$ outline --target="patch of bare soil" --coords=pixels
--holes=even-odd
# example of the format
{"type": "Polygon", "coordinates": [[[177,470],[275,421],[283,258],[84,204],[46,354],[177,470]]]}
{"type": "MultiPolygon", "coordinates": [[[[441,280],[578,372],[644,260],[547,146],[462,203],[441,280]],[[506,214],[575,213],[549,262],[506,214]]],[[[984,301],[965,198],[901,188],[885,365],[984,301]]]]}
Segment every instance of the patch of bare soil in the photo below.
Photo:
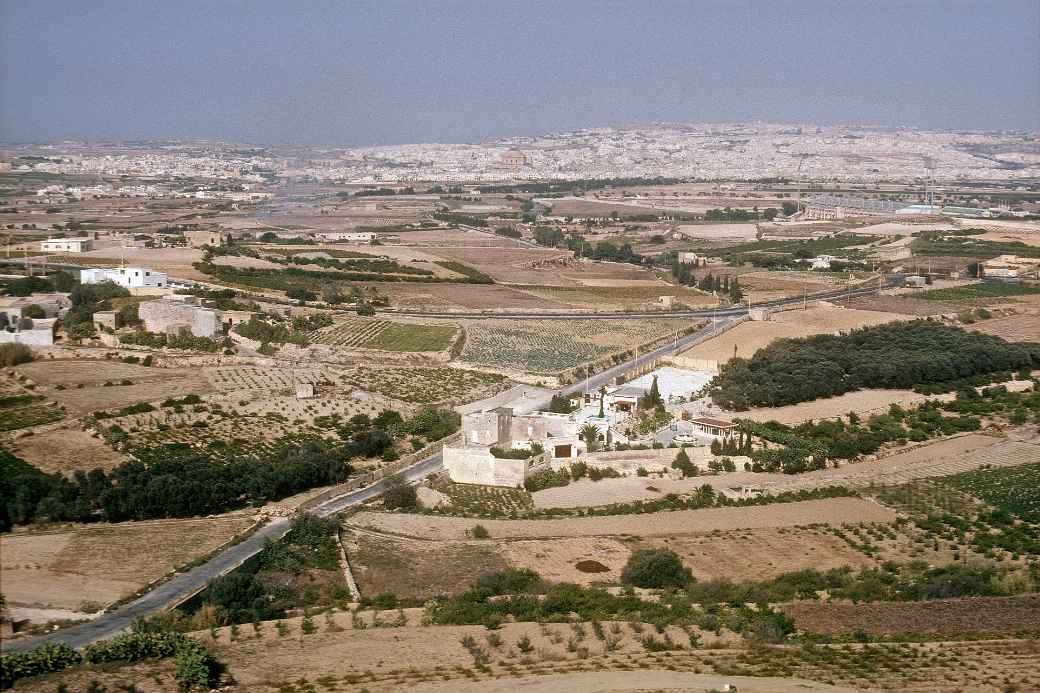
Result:
{"type": "Polygon", "coordinates": [[[402,597],[427,598],[459,592],[467,588],[479,575],[504,570],[508,565],[492,544],[481,544],[454,542],[440,543],[401,541],[359,533],[354,537],[357,548],[356,552],[347,544],[348,558],[362,595],[368,597],[389,593],[402,597]]]}
{"type": "MultiPolygon", "coordinates": [[[[834,498],[757,506],[664,512],[647,515],[627,515],[558,519],[514,520],[487,520],[481,522],[495,538],[586,537],[627,535],[638,536],[656,536],[766,527],[784,527],[816,523],[869,522],[891,522],[897,516],[891,511],[859,498],[834,498]]],[[[393,513],[362,512],[350,519],[349,524],[387,533],[435,540],[464,539],[474,522],[470,519],[393,513]]]]}
{"type": "Polygon", "coordinates": [[[862,631],[872,635],[892,635],[904,633],[923,633],[943,635],[962,635],[967,634],[997,636],[1019,635],[1025,633],[1040,633],[1040,595],[1025,595],[1013,597],[991,597],[913,602],[879,602],[855,604],[851,603],[799,602],[782,605],[781,609],[794,620],[797,627],[802,630],[829,635],[862,631]]]}
{"type": "Polygon", "coordinates": [[[5,596],[11,604],[78,609],[85,603],[107,605],[133,592],[175,568],[215,549],[252,524],[252,514],[237,512],[217,517],[71,526],[54,532],[15,532],[0,536],[0,575],[5,596]]]}
{"type": "Polygon", "coordinates": [[[2,444],[8,451],[47,473],[61,473],[70,475],[77,470],[87,471],[99,467],[106,470],[111,469],[129,459],[120,453],[113,450],[99,439],[80,429],[69,426],[41,432],[37,431],[27,437],[17,437],[2,444]]]}
{"type": "Polygon", "coordinates": [[[632,550],[644,548],[668,548],[678,553],[697,579],[705,580],[726,578],[736,580],[760,580],[773,578],[783,573],[807,569],[826,570],[848,566],[855,570],[875,566],[876,562],[852,547],[846,542],[823,529],[800,528],[794,529],[776,529],[766,528],[700,536],[679,536],[644,540],[631,545],[632,550]]]}

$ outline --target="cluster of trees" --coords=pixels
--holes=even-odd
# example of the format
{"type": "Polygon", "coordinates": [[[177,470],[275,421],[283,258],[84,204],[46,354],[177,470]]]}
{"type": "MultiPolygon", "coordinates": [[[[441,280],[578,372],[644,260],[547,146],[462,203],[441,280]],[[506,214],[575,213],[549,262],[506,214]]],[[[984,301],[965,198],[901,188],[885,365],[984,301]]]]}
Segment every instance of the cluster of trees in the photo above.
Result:
{"type": "Polygon", "coordinates": [[[750,221],[762,219],[770,221],[780,213],[776,208],[771,207],[761,211],[756,206],[753,210],[749,210],[740,208],[735,209],[728,207],[721,209],[710,209],[704,214],[704,219],[710,221],[739,222],[750,221]]]}
{"type": "Polygon", "coordinates": [[[95,332],[93,321],[93,314],[98,311],[112,309],[112,299],[130,297],[130,291],[110,281],[93,284],[75,284],[70,293],[71,308],[63,318],[66,334],[71,338],[81,338],[93,336],[95,332]]]}
{"type": "Polygon", "coordinates": [[[522,233],[518,230],[513,228],[507,227],[499,227],[494,230],[494,234],[506,237],[516,239],[522,238],[522,233]]]}
{"type": "Polygon", "coordinates": [[[120,343],[158,348],[164,347],[194,351],[215,352],[223,348],[230,348],[231,344],[226,339],[216,340],[206,337],[194,336],[188,329],[183,329],[176,334],[154,333],[141,330],[119,335],[120,343]]]}
{"type": "MultiPolygon", "coordinates": [[[[248,322],[237,324],[231,329],[236,333],[248,339],[264,343],[272,343],[281,344],[290,343],[305,347],[309,342],[307,335],[296,329],[296,321],[291,325],[292,329],[284,324],[275,320],[268,321],[254,314],[248,322]]],[[[296,320],[306,321],[306,325],[310,324],[310,318],[297,318],[296,320]]],[[[331,324],[331,317],[328,322],[331,324]]]]}
{"type": "Polygon", "coordinates": [[[672,264],[671,271],[673,276],[682,285],[695,287],[700,290],[717,294],[728,295],[731,302],[736,303],[740,302],[744,295],[739,279],[735,276],[731,279],[730,275],[714,275],[710,272],[698,278],[695,273],[692,266],[677,261],[672,264]]]}
{"type": "Polygon", "coordinates": [[[760,423],[741,419],[741,427],[747,432],[783,447],[751,451],[752,471],[796,473],[823,468],[828,460],[842,459],[851,460],[876,452],[884,445],[891,442],[904,444],[908,441],[920,442],[933,437],[980,429],[982,422],[975,416],[945,416],[936,404],[926,402],[913,409],[905,409],[896,404],[891,405],[887,413],[872,415],[864,421],[854,412],[849,413],[847,419],[827,419],[816,422],[809,421],[794,427],[787,426],[775,421],[760,423]]]}
{"type": "Polygon", "coordinates": [[[1040,344],[1026,343],[1011,344],[998,337],[976,333],[928,320],[914,320],[863,328],[840,335],[819,335],[797,339],[781,339],[756,352],[750,359],[736,358],[722,366],[712,385],[711,396],[723,408],[740,411],[753,407],[772,407],[829,397],[864,388],[912,388],[917,385],[949,382],[972,376],[1040,367],[1040,344]]]}
{"type": "Polygon", "coordinates": [[[63,271],[57,271],[45,277],[36,276],[19,278],[10,280],[6,283],[4,288],[9,295],[23,297],[36,293],[61,292],[70,292],[78,283],[77,278],[69,272],[63,271]]]}
{"type": "Polygon", "coordinates": [[[273,450],[261,455],[250,454],[232,455],[226,462],[215,462],[207,454],[183,444],[171,444],[140,451],[139,458],[122,464],[109,472],[97,467],[89,472],[78,470],[71,479],[44,473],[5,452],[0,457],[0,530],[8,530],[12,524],[26,524],[36,521],[120,521],[199,516],[220,513],[248,505],[275,500],[318,486],[332,485],[346,480],[352,469],[348,462],[351,457],[348,446],[331,444],[319,439],[285,440],[273,450]]]}
{"type": "Polygon", "coordinates": [[[560,394],[554,394],[550,402],[549,411],[553,413],[569,414],[576,410],[578,406],[572,406],[570,397],[560,394]]]}

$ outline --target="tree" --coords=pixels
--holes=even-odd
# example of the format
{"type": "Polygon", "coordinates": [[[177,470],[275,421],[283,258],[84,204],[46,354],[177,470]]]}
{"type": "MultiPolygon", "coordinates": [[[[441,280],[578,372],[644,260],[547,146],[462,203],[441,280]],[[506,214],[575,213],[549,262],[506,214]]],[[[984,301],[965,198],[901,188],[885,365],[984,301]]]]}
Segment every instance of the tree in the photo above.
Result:
{"type": "Polygon", "coordinates": [[[630,557],[621,574],[621,582],[641,588],[660,589],[671,587],[684,587],[694,580],[691,571],[683,565],[681,560],[675,552],[667,549],[642,549],[634,552],[630,557]]]}
{"type": "Polygon", "coordinates": [[[680,470],[685,478],[699,475],[699,469],[696,465],[692,463],[685,449],[680,449],[672,463],[672,468],[680,470]]]}
{"type": "Polygon", "coordinates": [[[549,408],[549,411],[553,413],[558,413],[565,414],[573,412],[575,409],[570,402],[570,398],[561,394],[556,394],[552,397],[549,408]]]}
{"type": "Polygon", "coordinates": [[[729,288],[729,295],[731,302],[738,303],[743,299],[743,292],[737,277],[734,277],[729,288]]]}
{"type": "Polygon", "coordinates": [[[663,405],[663,400],[659,391],[657,376],[655,374],[653,377],[651,386],[647,394],[640,398],[640,406],[644,409],[652,409],[663,405]]]}
{"type": "Polygon", "coordinates": [[[361,303],[357,306],[356,311],[359,316],[374,316],[376,313],[375,309],[372,305],[365,303],[361,303]]]}
{"type": "Polygon", "coordinates": [[[383,498],[384,508],[389,509],[413,509],[417,507],[417,494],[416,489],[412,486],[408,485],[402,476],[396,474],[388,477],[384,481],[384,491],[383,498]]]}
{"type": "Polygon", "coordinates": [[[41,319],[46,317],[46,313],[44,309],[37,304],[32,304],[22,309],[22,315],[24,318],[35,319],[41,319]]]}
{"type": "Polygon", "coordinates": [[[585,423],[579,430],[578,434],[580,439],[585,442],[589,452],[594,452],[598,447],[600,433],[598,428],[594,425],[590,423],[585,423]]]}
{"type": "Polygon", "coordinates": [[[302,301],[300,302],[312,301],[316,299],[317,295],[313,292],[303,288],[297,287],[295,288],[290,288],[286,293],[287,298],[302,301]]]}
{"type": "Polygon", "coordinates": [[[321,296],[323,301],[328,304],[333,305],[339,304],[344,302],[345,298],[338,285],[334,283],[327,283],[321,286],[321,296]]]}

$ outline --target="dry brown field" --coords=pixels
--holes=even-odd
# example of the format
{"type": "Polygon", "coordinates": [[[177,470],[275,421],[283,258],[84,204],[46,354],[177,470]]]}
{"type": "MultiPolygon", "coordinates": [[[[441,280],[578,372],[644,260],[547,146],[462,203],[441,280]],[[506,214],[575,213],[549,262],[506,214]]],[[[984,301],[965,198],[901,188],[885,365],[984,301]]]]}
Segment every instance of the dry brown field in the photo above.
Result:
{"type": "Polygon", "coordinates": [[[402,597],[425,599],[458,592],[466,587],[479,575],[504,570],[508,565],[490,543],[438,542],[434,543],[402,540],[355,531],[352,538],[355,546],[346,545],[350,563],[362,595],[369,597],[389,593],[402,597]]]}
{"type": "Polygon", "coordinates": [[[793,310],[774,313],[769,321],[746,321],[714,338],[701,343],[682,353],[681,357],[710,360],[724,363],[735,356],[749,358],[757,351],[778,339],[787,338],[799,338],[817,334],[833,333],[900,320],[911,319],[907,315],[823,306],[817,306],[804,310],[793,310]]]}
{"type": "Polygon", "coordinates": [[[111,469],[126,461],[127,457],[111,449],[101,440],[73,425],[64,425],[55,429],[40,431],[34,431],[32,436],[16,437],[3,441],[2,445],[5,449],[46,473],[60,473],[69,475],[78,470],[88,471],[95,468],[111,469]]]}
{"type": "Polygon", "coordinates": [[[651,286],[618,286],[625,280],[606,280],[614,286],[529,286],[517,287],[527,293],[551,302],[556,307],[564,305],[578,309],[605,311],[633,308],[661,310],[663,307],[659,300],[663,295],[672,297],[674,307],[681,305],[697,308],[707,308],[717,304],[717,300],[708,294],[687,288],[663,283],[651,286]]]}
{"type": "Polygon", "coordinates": [[[891,313],[909,316],[924,317],[957,312],[963,308],[958,303],[929,300],[899,296],[879,295],[870,296],[857,296],[853,298],[850,307],[863,311],[875,311],[883,313],[891,313]]]}
{"type": "Polygon", "coordinates": [[[915,633],[945,636],[982,635],[993,637],[1020,635],[1024,633],[1040,633],[1040,595],[1024,595],[1012,597],[987,597],[911,602],[843,603],[799,602],[782,605],[781,609],[794,620],[799,629],[815,633],[831,635],[861,631],[873,635],[893,635],[903,633],[915,633]]]}
{"type": "Polygon", "coordinates": [[[244,510],[217,517],[66,526],[51,531],[21,531],[0,535],[0,571],[4,594],[10,606],[32,606],[79,610],[85,604],[106,605],[130,594],[173,569],[215,549],[252,524],[253,514],[244,510]]]}
{"type": "Polygon", "coordinates": [[[731,416],[747,418],[758,421],[766,421],[775,420],[785,424],[795,424],[814,419],[832,418],[845,415],[852,411],[861,415],[885,412],[892,403],[905,407],[915,405],[930,399],[947,401],[955,397],[952,393],[928,396],[917,393],[911,390],[890,390],[866,389],[847,393],[833,397],[777,407],[757,408],[742,412],[730,412],[731,416]]]}
{"type": "MultiPolygon", "coordinates": [[[[718,508],[655,513],[652,523],[643,515],[531,520],[487,520],[481,522],[495,539],[516,539],[553,537],[656,536],[770,527],[788,527],[818,523],[890,522],[896,518],[894,513],[873,503],[857,498],[834,498],[829,499],[736,508],[718,508]]],[[[390,534],[429,540],[463,540],[475,521],[467,518],[370,512],[364,511],[351,518],[348,525],[390,534]]]]}
{"type": "Polygon", "coordinates": [[[539,283],[548,282],[557,283],[560,279],[560,268],[531,268],[530,263],[560,258],[568,258],[572,256],[571,251],[518,247],[510,248],[468,247],[466,248],[437,248],[434,252],[445,259],[469,265],[490,276],[497,282],[509,284],[514,283],[539,283]]]}
{"type": "Polygon", "coordinates": [[[74,416],[105,409],[119,408],[134,403],[208,392],[212,388],[199,369],[184,368],[164,369],[103,360],[59,359],[38,361],[18,366],[16,370],[38,383],[47,386],[47,396],[63,405],[74,416]],[[131,381],[131,385],[120,384],[124,379],[131,381]],[[106,381],[113,385],[105,386],[106,381]]]}
{"type": "Polygon", "coordinates": [[[460,311],[473,310],[540,310],[549,308],[564,309],[567,305],[558,303],[501,285],[490,285],[418,283],[370,282],[363,285],[374,287],[380,294],[389,296],[391,303],[395,308],[408,309],[439,309],[460,311]]]}
{"type": "Polygon", "coordinates": [[[679,554],[698,580],[724,579],[739,580],[763,580],[773,578],[783,573],[807,569],[826,570],[848,566],[854,570],[876,566],[877,562],[852,547],[823,528],[801,528],[796,529],[780,528],[763,528],[696,536],[676,536],[641,540],[630,545],[632,550],[647,548],[668,548],[679,554]]]}
{"type": "Polygon", "coordinates": [[[965,328],[969,330],[997,336],[1012,342],[1040,341],[1040,314],[1020,314],[979,321],[965,328]]]}
{"type": "MultiPolygon", "coordinates": [[[[349,613],[313,618],[318,632],[303,636],[299,618],[284,619],[288,634],[277,638],[273,622],[262,623],[259,638],[253,635],[251,626],[242,626],[235,641],[227,628],[217,629],[215,642],[209,632],[194,633],[228,669],[228,681],[221,690],[266,693],[317,690],[440,693],[553,693],[564,690],[576,693],[710,693],[730,684],[745,693],[850,693],[854,691],[895,690],[923,693],[1034,691],[1040,683],[1040,647],[1034,639],[954,642],[820,645],[813,652],[781,647],[748,648],[738,639],[699,633],[702,643],[691,648],[685,632],[670,626],[665,631],[682,649],[664,653],[647,652],[639,640],[651,626],[604,622],[603,629],[618,630],[616,647],[609,652],[593,634],[591,624],[507,623],[494,632],[499,638],[491,643],[483,626],[421,626],[421,610],[405,609],[406,626],[353,628],[349,613]],[[490,657],[489,667],[481,671],[461,643],[467,636],[490,657]],[[516,647],[522,636],[530,639],[531,653],[523,656],[516,647]],[[584,633],[578,647],[569,648],[578,628],[584,633]]],[[[84,690],[92,679],[110,690],[129,689],[130,683],[143,693],[175,691],[172,662],[168,661],[78,670],[19,683],[18,689],[33,693],[51,693],[61,683],[71,691],[84,690]]],[[[382,625],[399,617],[398,612],[380,612],[382,625]]],[[[371,623],[372,612],[362,612],[356,618],[371,623]]]]}

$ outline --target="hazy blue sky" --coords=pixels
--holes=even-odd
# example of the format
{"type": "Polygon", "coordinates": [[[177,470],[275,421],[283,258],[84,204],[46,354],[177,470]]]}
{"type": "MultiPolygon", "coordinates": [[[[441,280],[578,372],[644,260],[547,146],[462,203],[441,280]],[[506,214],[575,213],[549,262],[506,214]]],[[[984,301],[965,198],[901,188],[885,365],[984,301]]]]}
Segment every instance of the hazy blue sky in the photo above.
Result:
{"type": "Polygon", "coordinates": [[[475,141],[494,136],[657,121],[770,121],[993,129],[1040,129],[1040,1],[918,2],[658,2],[556,1],[400,2],[213,0],[208,1],[0,0],[0,141],[34,141],[69,138],[199,137],[266,143],[367,144],[433,141],[475,141]]]}

